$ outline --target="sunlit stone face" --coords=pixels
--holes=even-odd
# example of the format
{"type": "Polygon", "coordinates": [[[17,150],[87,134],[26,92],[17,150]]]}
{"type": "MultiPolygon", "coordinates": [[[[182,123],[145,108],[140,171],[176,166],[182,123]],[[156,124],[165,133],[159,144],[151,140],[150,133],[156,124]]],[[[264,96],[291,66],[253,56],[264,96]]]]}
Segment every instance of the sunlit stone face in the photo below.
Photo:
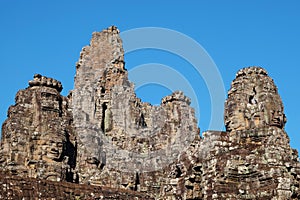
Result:
{"type": "Polygon", "coordinates": [[[60,124],[59,118],[61,114],[61,103],[59,94],[54,88],[50,88],[46,87],[48,88],[43,88],[40,94],[40,117],[42,129],[40,136],[40,140],[45,142],[45,146],[41,148],[44,156],[45,155],[45,159],[60,162],[63,160],[64,143],[66,142],[66,137],[63,130],[61,129],[62,127],[56,125],[60,124]]]}
{"type": "Polygon", "coordinates": [[[47,158],[51,159],[55,161],[60,161],[62,159],[63,153],[63,146],[64,142],[63,142],[62,138],[53,138],[55,139],[51,139],[48,144],[50,146],[48,146],[46,154],[47,158]]]}
{"type": "Polygon", "coordinates": [[[235,80],[234,80],[228,93],[228,98],[225,105],[225,124],[228,131],[240,130],[257,128],[261,128],[267,126],[275,126],[279,128],[283,128],[286,122],[286,119],[283,110],[283,105],[280,97],[278,93],[277,94],[277,89],[272,79],[268,76],[266,71],[261,68],[255,67],[251,67],[243,69],[238,72],[235,80]]]}
{"type": "Polygon", "coordinates": [[[283,110],[279,109],[275,110],[270,110],[269,114],[270,116],[270,123],[269,121],[270,126],[275,126],[279,128],[283,128],[286,122],[286,118],[284,112],[283,114],[283,110]]]}

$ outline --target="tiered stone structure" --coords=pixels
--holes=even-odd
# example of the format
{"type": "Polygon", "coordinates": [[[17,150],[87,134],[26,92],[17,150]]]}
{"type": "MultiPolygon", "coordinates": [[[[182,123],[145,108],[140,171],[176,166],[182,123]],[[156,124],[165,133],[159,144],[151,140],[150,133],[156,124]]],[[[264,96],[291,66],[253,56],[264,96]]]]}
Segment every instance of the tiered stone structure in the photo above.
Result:
{"type": "Polygon", "coordinates": [[[72,181],[76,179],[76,175],[73,170],[75,170],[77,153],[76,140],[73,132],[72,123],[72,114],[69,108],[68,98],[60,95],[62,88],[61,83],[57,80],[36,74],[33,80],[29,82],[29,87],[18,92],[15,99],[16,104],[10,107],[8,111],[8,117],[2,126],[2,138],[0,156],[1,168],[7,170],[16,175],[42,178],[42,179],[59,181],[63,180],[72,181]]]}
{"type": "MultiPolygon", "coordinates": [[[[19,197],[26,193],[30,197],[37,193],[27,188],[22,188],[19,178],[12,178],[16,175],[41,179],[44,186],[49,184],[51,188],[62,186],[61,190],[63,194],[77,193],[80,189],[82,198],[90,198],[99,188],[99,198],[108,199],[212,199],[300,199],[300,165],[297,151],[290,147],[288,137],[284,129],[286,121],[282,102],[274,83],[265,70],[259,67],[244,68],[238,72],[230,88],[225,106],[225,123],[226,131],[205,131],[201,139],[193,109],[190,105],[190,99],[179,90],[161,100],[161,104],[157,106],[142,102],[134,93],[134,85],[128,80],[121,39],[117,28],[113,26],[101,32],[93,33],[90,45],[83,48],[77,65],[74,90],[66,98],[60,95],[62,87],[59,81],[39,75],[35,75],[28,88],[17,93],[15,105],[9,108],[8,117],[2,128],[2,140],[0,152],[0,169],[8,174],[10,178],[0,176],[3,191],[0,195],[16,193],[19,197]],[[11,179],[15,187],[7,189],[7,182],[11,179]],[[84,184],[70,189],[71,184],[84,184]],[[115,195],[106,191],[121,192],[115,195]],[[56,184],[49,180],[62,182],[56,184]]],[[[39,186],[33,179],[32,187],[39,186]]],[[[80,198],[79,194],[73,198],[80,198]]]]}
{"type": "MultiPolygon", "coordinates": [[[[197,123],[194,116],[194,110],[189,106],[190,100],[181,92],[175,92],[169,96],[163,98],[160,106],[153,106],[148,103],[144,103],[135,95],[134,86],[128,79],[127,72],[124,66],[122,43],[116,27],[112,27],[100,33],[94,33],[90,45],[83,48],[77,66],[75,81],[75,87],[72,93],[73,99],[73,110],[75,131],[79,137],[79,166],[80,182],[90,182],[97,185],[104,185],[108,184],[112,187],[130,188],[134,190],[149,191],[155,190],[154,194],[160,192],[159,180],[154,179],[150,182],[146,176],[144,179],[144,172],[160,171],[174,161],[183,149],[187,148],[189,144],[198,132],[197,123]],[[93,146],[95,140],[100,142],[93,146]]],[[[156,176],[161,179],[160,175],[156,176]]]]}
{"type": "Polygon", "coordinates": [[[237,74],[228,93],[228,98],[225,104],[225,118],[226,132],[205,132],[202,147],[200,147],[208,153],[202,153],[206,157],[202,161],[204,170],[202,179],[206,180],[201,184],[206,187],[204,195],[204,199],[299,199],[300,195],[299,191],[300,169],[299,160],[297,151],[291,148],[289,144],[289,139],[284,129],[286,118],[284,114],[283,105],[273,80],[269,77],[264,69],[257,67],[251,67],[240,70],[237,74]]]}

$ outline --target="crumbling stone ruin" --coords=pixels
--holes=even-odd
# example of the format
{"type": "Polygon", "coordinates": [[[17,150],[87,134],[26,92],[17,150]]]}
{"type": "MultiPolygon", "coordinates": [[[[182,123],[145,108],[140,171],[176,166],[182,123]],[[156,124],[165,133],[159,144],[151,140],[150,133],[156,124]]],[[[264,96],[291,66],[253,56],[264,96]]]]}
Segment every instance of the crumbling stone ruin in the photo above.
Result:
{"type": "Polygon", "coordinates": [[[76,66],[75,86],[67,97],[61,96],[62,86],[59,81],[37,74],[26,89],[17,93],[14,105],[9,108],[7,120],[3,124],[0,151],[0,198],[32,198],[38,194],[43,198],[61,197],[72,199],[217,199],[300,199],[300,165],[297,150],[290,148],[288,135],[284,130],[286,119],[284,113],[283,104],[273,81],[264,69],[259,67],[249,67],[240,70],[232,83],[225,106],[224,120],[226,131],[205,131],[201,137],[193,109],[190,105],[190,99],[179,91],[163,98],[159,107],[143,102],[135,96],[134,85],[128,79],[121,39],[117,28],[113,26],[103,31],[93,33],[90,45],[83,48],[76,66]],[[29,186],[25,186],[24,180],[29,180],[29,186]],[[35,188],[43,188],[37,193],[35,188]]]}
{"type": "Polygon", "coordinates": [[[73,171],[76,165],[76,153],[77,149],[72,126],[72,114],[69,108],[68,98],[60,95],[62,88],[61,83],[57,80],[36,74],[33,80],[29,82],[29,87],[24,90],[20,90],[17,94],[15,100],[16,104],[10,107],[8,111],[8,117],[2,126],[1,158],[0,162],[3,169],[8,170],[15,175],[34,177],[48,180],[63,181],[69,181],[73,179],[73,171]]]}

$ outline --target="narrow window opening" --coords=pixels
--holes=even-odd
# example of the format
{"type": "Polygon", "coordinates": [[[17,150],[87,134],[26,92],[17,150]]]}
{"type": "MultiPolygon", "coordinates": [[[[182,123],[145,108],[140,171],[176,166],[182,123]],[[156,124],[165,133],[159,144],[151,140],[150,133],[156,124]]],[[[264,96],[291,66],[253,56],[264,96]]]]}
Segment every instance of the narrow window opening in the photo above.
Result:
{"type": "Polygon", "coordinates": [[[147,125],[145,121],[144,114],[142,113],[139,120],[139,126],[143,128],[147,127],[147,125]]]}
{"type": "Polygon", "coordinates": [[[102,106],[102,117],[101,124],[101,128],[104,133],[105,130],[105,112],[107,108],[107,103],[103,103],[102,106]]]}

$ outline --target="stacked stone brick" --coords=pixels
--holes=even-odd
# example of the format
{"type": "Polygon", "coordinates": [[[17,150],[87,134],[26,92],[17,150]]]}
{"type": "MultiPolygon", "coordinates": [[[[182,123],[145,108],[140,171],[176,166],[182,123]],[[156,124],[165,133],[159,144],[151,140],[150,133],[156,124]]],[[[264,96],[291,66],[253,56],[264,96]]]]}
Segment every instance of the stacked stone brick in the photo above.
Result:
{"type": "Polygon", "coordinates": [[[17,94],[15,100],[15,105],[11,106],[8,111],[8,117],[2,126],[2,138],[0,154],[1,156],[1,168],[7,170],[16,175],[43,178],[41,179],[60,181],[64,180],[73,182],[76,178],[75,170],[77,153],[76,141],[72,126],[72,114],[69,108],[69,99],[60,95],[62,88],[61,83],[57,80],[36,74],[33,81],[29,81],[29,87],[24,90],[20,90],[17,94]]]}
{"type": "MultiPolygon", "coordinates": [[[[43,181],[59,181],[64,188],[67,182],[84,185],[82,191],[86,198],[90,197],[92,188],[99,188],[102,198],[110,198],[127,199],[126,195],[135,195],[136,199],[150,198],[159,199],[300,199],[299,185],[300,177],[300,168],[298,152],[290,147],[288,135],[284,130],[286,120],[282,102],[274,82],[262,67],[250,67],[241,69],[232,83],[225,106],[224,120],[226,131],[206,131],[201,137],[189,98],[179,91],[163,98],[159,106],[154,106],[137,98],[134,91],[134,84],[129,81],[124,59],[124,52],[118,29],[113,26],[103,31],[94,33],[90,45],[83,48],[76,66],[75,87],[67,97],[60,96],[62,86],[59,81],[40,75],[35,75],[28,88],[17,93],[15,105],[9,108],[8,117],[2,127],[2,139],[0,153],[0,169],[11,176],[33,177],[43,181]],[[125,195],[113,196],[100,188],[113,192],[125,191],[125,195]]],[[[18,193],[18,188],[23,191],[19,183],[14,183],[13,190],[18,193]]]]}

